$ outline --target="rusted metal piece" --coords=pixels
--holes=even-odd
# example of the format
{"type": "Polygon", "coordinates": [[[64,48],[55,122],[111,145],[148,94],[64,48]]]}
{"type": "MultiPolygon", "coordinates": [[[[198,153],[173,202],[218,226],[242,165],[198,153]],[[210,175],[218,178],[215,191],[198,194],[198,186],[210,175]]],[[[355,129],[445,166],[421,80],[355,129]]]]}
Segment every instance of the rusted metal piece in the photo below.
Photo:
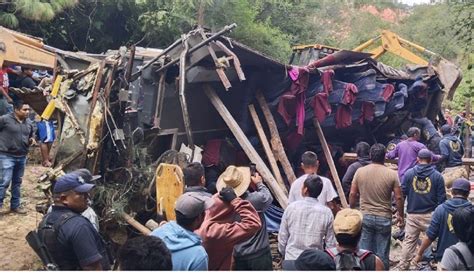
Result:
{"type": "MultiPolygon", "coordinates": [[[[92,100],[91,103],[91,113],[92,115],[92,110],[94,109],[98,96],[101,86],[103,76],[103,72],[105,67],[105,61],[101,61],[98,68],[95,81],[93,88],[92,100]]],[[[89,128],[91,114],[88,118],[87,128],[88,126],[89,128]]]]}
{"type": "Polygon", "coordinates": [[[228,60],[232,60],[238,76],[240,81],[242,81],[246,80],[245,74],[244,73],[241,67],[241,64],[239,59],[235,53],[234,53],[226,46],[220,41],[214,41],[213,43],[224,51],[226,54],[232,56],[227,58],[228,60]]]}
{"type": "Polygon", "coordinates": [[[341,203],[344,208],[348,208],[348,204],[343,190],[342,185],[337,172],[330,150],[323,132],[318,120],[317,119],[313,119],[313,123],[314,125],[324,153],[326,159],[332,175],[341,203]]]}
{"type": "Polygon", "coordinates": [[[282,189],[263,160],[252,145],[247,137],[222,101],[218,96],[213,88],[208,85],[204,85],[204,90],[209,99],[231,131],[250,160],[256,164],[257,170],[279,203],[282,208],[286,208],[288,204],[288,192],[286,188],[282,189]]]}
{"type": "Polygon", "coordinates": [[[106,86],[104,90],[104,96],[108,101],[108,98],[110,94],[111,89],[114,81],[114,77],[117,67],[117,62],[116,62],[111,66],[113,67],[109,70],[110,74],[108,76],[107,82],[106,86]]]}
{"type": "MultiPolygon", "coordinates": [[[[233,23],[232,25],[226,26],[220,31],[214,34],[193,47],[189,50],[188,54],[191,54],[202,47],[218,37],[231,30],[237,26],[237,24],[233,23]]],[[[178,58],[169,62],[165,65],[155,71],[155,73],[161,72],[162,71],[179,62],[180,58],[178,58]]]]}
{"type": "Polygon", "coordinates": [[[130,54],[127,65],[126,71],[125,78],[127,82],[130,82],[131,77],[133,68],[134,61],[136,48],[135,45],[132,45],[130,48],[130,54]]]}
{"type": "Polygon", "coordinates": [[[81,128],[78,121],[77,120],[70,107],[67,102],[63,99],[60,101],[64,108],[64,111],[76,130],[77,134],[80,134],[81,136],[81,143],[84,144],[85,144],[85,136],[84,132],[81,128]]]}
{"type": "Polygon", "coordinates": [[[164,50],[151,60],[142,66],[133,74],[131,76],[129,79],[130,82],[135,81],[142,72],[144,70],[149,67],[149,66],[155,62],[161,57],[166,54],[182,42],[182,40],[181,38],[177,40],[172,44],[164,50]]]}
{"type": "Polygon", "coordinates": [[[160,79],[158,85],[157,97],[155,110],[154,119],[154,128],[160,128],[162,111],[163,109],[163,103],[165,95],[165,87],[166,71],[162,71],[164,72],[161,72],[160,79]]]}
{"type": "MultiPolygon", "coordinates": [[[[185,75],[186,71],[186,59],[188,52],[189,47],[187,39],[183,34],[182,40],[184,45],[184,49],[181,53],[180,60],[180,64],[179,87],[179,98],[182,111],[183,119],[184,124],[187,137],[188,144],[194,151],[194,145],[190,120],[186,101],[185,90],[186,79],[185,75]]],[[[193,158],[193,155],[190,156],[193,158]]]]}
{"type": "Polygon", "coordinates": [[[259,90],[256,95],[257,100],[259,103],[266,120],[268,126],[270,130],[271,138],[271,143],[274,155],[276,155],[277,159],[281,164],[285,173],[290,184],[292,184],[296,179],[293,169],[288,159],[286,154],[282,143],[280,137],[274,118],[262,93],[259,90]]]}
{"type": "Polygon", "coordinates": [[[281,174],[274,155],[264,131],[255,108],[252,104],[248,106],[253,121],[257,130],[257,132],[269,162],[274,175],[281,188],[286,188],[281,174]]]}
{"type": "MultiPolygon", "coordinates": [[[[210,44],[210,42],[207,46],[209,52],[211,57],[213,60],[216,67],[216,72],[225,88],[227,90],[233,86],[231,84],[225,73],[225,69],[223,64],[220,63],[214,50],[210,44]]],[[[203,39],[207,39],[202,28],[199,31],[203,39]]]]}

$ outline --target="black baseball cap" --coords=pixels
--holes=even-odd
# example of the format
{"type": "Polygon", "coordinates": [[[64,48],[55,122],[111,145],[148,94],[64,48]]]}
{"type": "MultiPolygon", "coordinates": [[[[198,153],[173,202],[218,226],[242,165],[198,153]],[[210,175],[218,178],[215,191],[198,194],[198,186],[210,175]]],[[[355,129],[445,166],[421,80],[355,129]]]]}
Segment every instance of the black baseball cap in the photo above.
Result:
{"type": "Polygon", "coordinates": [[[314,249],[309,249],[304,251],[300,255],[296,260],[284,260],[282,266],[284,270],[336,270],[336,266],[334,261],[332,257],[325,252],[320,250],[314,249]]]}

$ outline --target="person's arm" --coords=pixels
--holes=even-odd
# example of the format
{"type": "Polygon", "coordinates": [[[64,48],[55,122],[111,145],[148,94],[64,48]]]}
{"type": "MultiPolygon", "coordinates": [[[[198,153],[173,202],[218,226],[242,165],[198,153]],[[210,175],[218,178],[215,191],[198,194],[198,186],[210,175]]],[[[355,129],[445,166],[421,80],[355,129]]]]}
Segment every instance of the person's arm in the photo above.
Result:
{"type": "Polygon", "coordinates": [[[391,151],[387,152],[385,156],[388,159],[394,159],[398,157],[399,145],[398,143],[395,148],[391,151]]]}
{"type": "Polygon", "coordinates": [[[326,248],[332,248],[336,246],[337,244],[334,232],[333,225],[334,219],[332,215],[330,215],[330,220],[326,230],[325,237],[326,248]]]}
{"type": "Polygon", "coordinates": [[[444,179],[439,173],[438,175],[439,179],[438,177],[437,192],[437,205],[439,205],[445,202],[446,200],[446,189],[444,179]]]}
{"type": "Polygon", "coordinates": [[[74,231],[68,240],[70,242],[79,263],[82,269],[87,270],[102,270],[101,260],[103,259],[102,255],[99,250],[97,239],[99,236],[93,227],[91,223],[85,220],[81,222],[68,223],[62,226],[68,225],[74,227],[74,231]]]}
{"type": "Polygon", "coordinates": [[[261,222],[258,214],[250,202],[237,197],[233,189],[229,187],[227,187],[220,191],[220,199],[229,204],[233,208],[234,212],[240,215],[240,221],[236,221],[231,223],[222,223],[210,220],[210,223],[207,237],[212,238],[215,240],[225,239],[231,244],[235,244],[246,240],[256,233],[261,227],[261,222]]]}
{"type": "Polygon", "coordinates": [[[102,267],[100,259],[99,261],[97,261],[93,263],[87,265],[81,266],[82,270],[91,271],[99,271],[103,270],[102,267]]]}
{"type": "Polygon", "coordinates": [[[404,176],[401,185],[401,189],[404,196],[407,197],[409,192],[411,189],[411,188],[407,186],[411,185],[409,183],[409,178],[411,178],[412,177],[408,175],[408,171],[404,176]]]}
{"type": "Polygon", "coordinates": [[[8,88],[0,87],[0,91],[6,99],[8,103],[12,103],[13,102],[12,98],[8,95],[8,88]]]}
{"type": "Polygon", "coordinates": [[[5,121],[5,117],[1,116],[0,117],[0,130],[2,130],[5,126],[6,122],[5,121]]]}
{"type": "Polygon", "coordinates": [[[351,183],[354,177],[356,170],[354,163],[353,162],[348,168],[342,180],[342,185],[345,195],[349,195],[351,186],[351,183]]]}
{"type": "Polygon", "coordinates": [[[423,254],[428,247],[432,244],[433,240],[432,240],[427,236],[425,236],[422,241],[421,245],[418,251],[418,252],[415,257],[414,260],[415,263],[419,263],[421,261],[423,254]]]}
{"type": "Polygon", "coordinates": [[[252,176],[251,178],[252,182],[256,185],[257,190],[250,195],[248,200],[249,200],[256,210],[258,212],[262,212],[266,211],[273,201],[273,197],[267,187],[263,182],[261,177],[260,177],[257,172],[256,176],[252,176]]]}
{"type": "Polygon", "coordinates": [[[359,193],[358,184],[357,186],[358,178],[358,172],[360,171],[357,171],[354,176],[354,178],[352,182],[351,188],[349,196],[349,200],[350,208],[355,208],[358,198],[359,193]]]}
{"type": "Polygon", "coordinates": [[[439,232],[441,224],[440,215],[441,208],[439,208],[443,205],[439,205],[435,210],[432,216],[432,218],[429,226],[426,232],[426,236],[423,239],[420,247],[417,254],[414,259],[414,260],[417,264],[421,259],[425,251],[439,235],[439,232]]]}
{"type": "Polygon", "coordinates": [[[404,226],[404,200],[402,194],[401,189],[398,182],[398,177],[396,181],[394,184],[393,193],[394,191],[394,196],[396,204],[397,210],[397,221],[399,222],[399,226],[401,227],[404,226]]]}
{"type": "Polygon", "coordinates": [[[289,213],[289,206],[284,212],[280,226],[280,227],[278,235],[278,250],[284,257],[285,253],[286,247],[289,236],[288,221],[287,221],[289,213]]]}
{"type": "Polygon", "coordinates": [[[382,260],[377,256],[375,254],[375,270],[378,271],[384,271],[385,269],[385,267],[382,260]]]}
{"type": "Polygon", "coordinates": [[[446,162],[449,156],[449,151],[448,144],[446,142],[442,141],[439,143],[440,155],[441,156],[440,159],[438,161],[439,164],[446,162]]]}
{"type": "Polygon", "coordinates": [[[202,257],[199,261],[195,262],[193,262],[189,270],[196,271],[207,271],[208,269],[208,256],[205,252],[204,249],[202,252],[206,255],[202,257]]]}

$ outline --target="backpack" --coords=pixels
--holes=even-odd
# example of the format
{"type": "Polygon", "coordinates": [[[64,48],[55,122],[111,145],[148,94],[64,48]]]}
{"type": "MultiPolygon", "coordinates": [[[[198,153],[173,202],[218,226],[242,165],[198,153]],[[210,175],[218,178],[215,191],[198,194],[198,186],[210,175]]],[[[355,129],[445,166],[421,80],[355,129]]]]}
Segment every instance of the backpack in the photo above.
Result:
{"type": "Polygon", "coordinates": [[[325,249],[327,253],[333,258],[336,265],[336,270],[352,271],[353,270],[375,270],[375,255],[371,251],[360,249],[356,252],[347,251],[343,251],[339,252],[336,248],[325,249]]]}
{"type": "Polygon", "coordinates": [[[70,270],[81,269],[77,261],[76,265],[66,258],[64,251],[57,238],[60,227],[73,218],[80,215],[73,212],[66,212],[60,216],[58,220],[54,223],[47,222],[49,221],[50,214],[47,214],[40,223],[37,230],[31,231],[27,234],[26,239],[30,246],[40,258],[47,270],[70,270]]]}
{"type": "Polygon", "coordinates": [[[474,270],[474,267],[469,268],[467,263],[462,253],[457,247],[453,246],[449,247],[456,255],[459,259],[463,265],[466,271],[467,270],[474,270]]]}

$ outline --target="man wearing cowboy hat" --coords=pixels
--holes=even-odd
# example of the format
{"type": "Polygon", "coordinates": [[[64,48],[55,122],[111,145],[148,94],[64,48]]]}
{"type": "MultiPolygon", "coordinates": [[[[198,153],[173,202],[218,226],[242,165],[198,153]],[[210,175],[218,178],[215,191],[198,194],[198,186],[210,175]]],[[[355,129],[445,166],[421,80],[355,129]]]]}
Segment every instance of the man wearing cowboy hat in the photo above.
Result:
{"type": "Polygon", "coordinates": [[[216,186],[218,192],[225,187],[232,187],[238,196],[243,199],[249,201],[258,213],[262,224],[261,229],[249,239],[235,246],[233,254],[234,258],[234,270],[272,270],[272,260],[264,213],[273,202],[273,198],[268,188],[263,183],[261,176],[257,172],[252,176],[249,167],[241,167],[229,166],[223,174],[218,178],[216,186]],[[256,191],[250,192],[249,187],[251,184],[256,191]],[[244,177],[243,179],[237,178],[241,173],[244,177]]]}
{"type": "Polygon", "coordinates": [[[233,251],[235,245],[242,243],[252,237],[261,229],[262,225],[258,213],[249,201],[243,200],[240,196],[247,190],[250,180],[245,180],[250,177],[250,170],[233,166],[229,166],[219,179],[217,184],[220,185],[219,181],[224,181],[227,186],[222,188],[219,192],[212,197],[214,201],[214,205],[207,211],[205,219],[199,230],[195,231],[202,237],[203,245],[209,257],[209,270],[230,270],[233,251]]]}

